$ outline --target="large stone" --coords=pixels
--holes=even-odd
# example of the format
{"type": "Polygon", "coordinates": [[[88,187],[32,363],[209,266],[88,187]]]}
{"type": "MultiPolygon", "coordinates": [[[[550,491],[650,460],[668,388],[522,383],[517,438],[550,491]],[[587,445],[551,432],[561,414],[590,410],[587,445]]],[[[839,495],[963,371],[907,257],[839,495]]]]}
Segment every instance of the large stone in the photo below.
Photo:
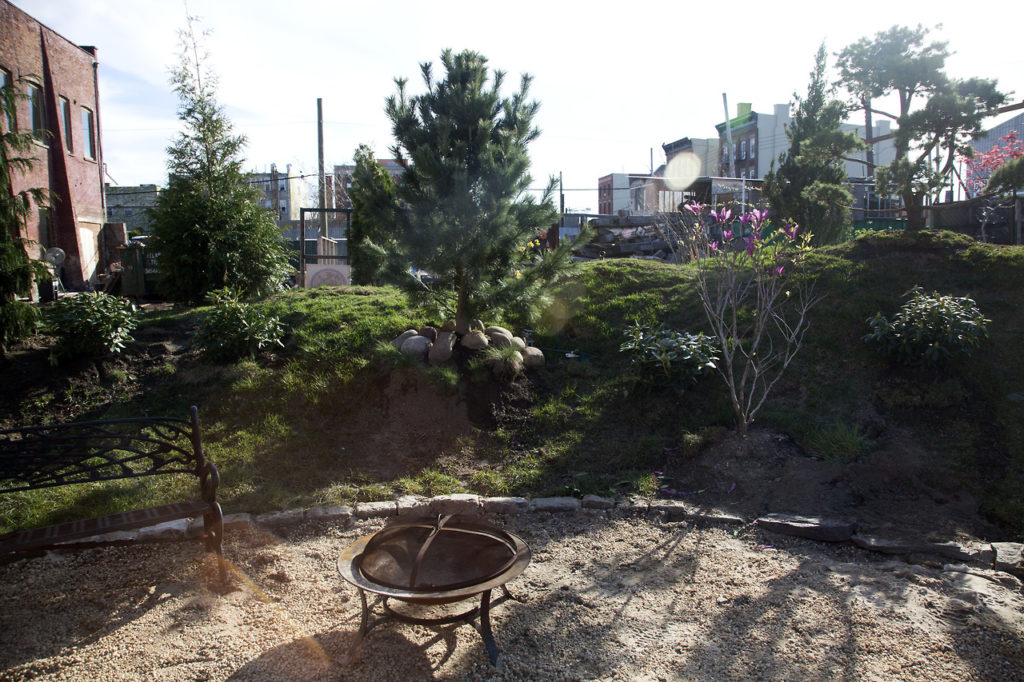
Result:
{"type": "Polygon", "coordinates": [[[572,497],[550,497],[548,498],[540,498],[534,499],[531,505],[531,510],[537,512],[574,512],[580,509],[581,504],[579,499],[572,497]]]}
{"type": "Polygon", "coordinates": [[[418,335],[431,339],[431,342],[435,342],[437,338],[438,331],[435,327],[431,326],[425,326],[419,330],[418,335]]]}
{"type": "Polygon", "coordinates": [[[404,332],[392,341],[392,345],[398,350],[401,349],[405,341],[410,338],[418,335],[417,330],[409,329],[404,332]]]}
{"type": "Polygon", "coordinates": [[[452,494],[433,497],[430,501],[430,509],[432,513],[441,515],[456,514],[467,516],[473,516],[481,514],[481,499],[478,495],[470,494],[452,494]]]}
{"type": "Polygon", "coordinates": [[[465,334],[462,338],[460,342],[462,346],[470,350],[479,350],[487,347],[489,342],[483,332],[479,331],[473,331],[465,334]]]}
{"type": "Polygon", "coordinates": [[[538,348],[532,346],[524,348],[521,352],[523,356],[525,366],[533,368],[544,366],[545,360],[543,352],[538,348]]]}
{"type": "Polygon", "coordinates": [[[855,534],[851,539],[854,544],[861,548],[881,553],[898,555],[917,554],[926,554],[933,553],[932,543],[927,541],[909,538],[887,538],[869,535],[855,534]]]}
{"type": "Polygon", "coordinates": [[[506,328],[496,325],[487,326],[484,330],[485,334],[491,335],[492,332],[496,331],[508,336],[511,337],[513,336],[512,332],[506,328]]]}
{"type": "Polygon", "coordinates": [[[426,359],[431,348],[432,343],[429,338],[422,336],[416,335],[407,339],[402,345],[400,349],[402,353],[408,356],[420,359],[426,359]]]}
{"type": "Polygon", "coordinates": [[[488,338],[491,345],[500,348],[505,348],[511,346],[513,343],[511,334],[499,327],[489,327],[485,334],[488,338]]]}
{"type": "Polygon", "coordinates": [[[456,338],[454,333],[450,331],[442,331],[438,334],[437,339],[429,351],[428,357],[429,363],[435,365],[445,363],[451,358],[453,351],[456,338]]]}
{"type": "Polygon", "coordinates": [[[786,514],[770,514],[758,518],[755,523],[764,529],[783,534],[828,542],[844,542],[850,540],[858,525],[854,522],[786,514]]]}
{"type": "Polygon", "coordinates": [[[521,351],[527,347],[527,345],[524,339],[520,337],[512,337],[512,344],[514,345],[521,351]]]}
{"type": "Polygon", "coordinates": [[[663,514],[668,521],[680,521],[685,519],[690,511],[690,507],[681,501],[677,500],[655,500],[650,503],[649,512],[653,514],[663,514]]]}

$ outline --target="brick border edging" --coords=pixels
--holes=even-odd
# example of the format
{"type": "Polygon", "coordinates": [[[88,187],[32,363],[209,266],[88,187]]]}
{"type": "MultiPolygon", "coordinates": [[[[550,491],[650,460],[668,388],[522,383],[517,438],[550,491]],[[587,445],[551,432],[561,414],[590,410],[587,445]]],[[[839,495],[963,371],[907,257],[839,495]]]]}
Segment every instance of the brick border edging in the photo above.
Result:
{"type": "MultiPolygon", "coordinates": [[[[1024,580],[1024,544],[1008,542],[980,543],[974,546],[903,538],[891,538],[857,533],[855,522],[795,515],[769,514],[753,520],[715,510],[705,511],[678,501],[635,498],[619,499],[588,495],[581,499],[573,497],[528,498],[516,497],[483,497],[471,494],[454,494],[427,498],[407,495],[388,501],[358,503],[351,507],[338,505],[270,512],[258,515],[245,513],[231,514],[224,517],[225,530],[254,526],[271,529],[297,524],[304,521],[341,521],[347,523],[360,520],[432,514],[509,515],[538,512],[549,513],[601,512],[625,515],[658,515],[672,521],[690,521],[742,526],[755,525],[767,531],[824,542],[849,542],[862,549],[901,558],[912,564],[935,558],[1006,572],[1024,580]]],[[[204,532],[202,518],[167,522],[133,531],[121,531],[61,544],[57,548],[182,540],[201,537],[204,532]]]]}

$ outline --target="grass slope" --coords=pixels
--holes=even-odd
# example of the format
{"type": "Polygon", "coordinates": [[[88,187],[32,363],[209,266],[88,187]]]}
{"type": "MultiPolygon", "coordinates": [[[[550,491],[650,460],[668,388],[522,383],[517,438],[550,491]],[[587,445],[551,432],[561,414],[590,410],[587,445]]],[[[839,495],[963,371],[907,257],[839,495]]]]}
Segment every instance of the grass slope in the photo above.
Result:
{"type": "MultiPolygon", "coordinates": [[[[430,322],[395,290],[373,288],[323,289],[286,292],[263,303],[290,327],[285,349],[277,356],[213,366],[193,352],[120,370],[135,380],[118,380],[117,372],[99,370],[100,380],[78,418],[145,413],[184,414],[190,403],[200,406],[208,453],[222,470],[222,498],[228,511],[261,511],[291,506],[379,499],[398,493],[435,494],[465,490],[489,494],[653,494],[657,489],[656,471],[670,458],[688,457],[732,427],[732,417],[720,379],[712,375],[681,391],[642,379],[619,350],[623,329],[633,321],[695,332],[706,328],[690,268],[645,261],[619,260],[584,264],[578,275],[555,292],[555,302],[534,334],[535,344],[545,349],[549,365],[497,394],[493,385],[472,375],[410,366],[376,347],[404,330],[430,322]]],[[[808,454],[842,462],[871,449],[890,448],[897,459],[905,444],[935,463],[935,475],[952,470],[985,504],[991,516],[1024,531],[1024,362],[1016,344],[1024,332],[1024,249],[983,245],[949,233],[872,235],[811,253],[807,262],[825,299],[813,310],[805,347],[763,410],[758,423],[789,433],[808,454]],[[911,286],[974,298],[989,319],[991,338],[978,355],[931,372],[895,367],[860,341],[874,312],[893,314],[911,286]]],[[[0,497],[0,527],[17,527],[179,497],[186,493],[160,482],[0,497]]],[[[6,421],[41,415],[63,400],[58,377],[50,394],[27,396],[4,416],[6,421]]],[[[201,309],[152,315],[146,325],[154,336],[163,328],[193,325],[201,309]]]]}

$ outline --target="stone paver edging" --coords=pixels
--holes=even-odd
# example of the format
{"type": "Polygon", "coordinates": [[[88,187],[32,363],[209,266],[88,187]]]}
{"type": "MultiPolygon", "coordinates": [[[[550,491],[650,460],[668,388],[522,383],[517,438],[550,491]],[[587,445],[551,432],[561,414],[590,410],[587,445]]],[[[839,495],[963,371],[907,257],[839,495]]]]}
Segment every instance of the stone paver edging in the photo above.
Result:
{"type": "MultiPolygon", "coordinates": [[[[932,557],[994,569],[1024,578],[1024,544],[1008,542],[982,543],[969,547],[952,542],[933,542],[919,538],[883,537],[858,533],[855,521],[782,514],[767,514],[752,521],[720,510],[704,510],[673,500],[651,500],[640,498],[618,499],[589,495],[582,498],[558,497],[529,499],[518,497],[483,497],[471,494],[454,494],[434,497],[402,496],[395,500],[359,503],[352,507],[338,505],[270,512],[258,515],[244,513],[225,515],[224,530],[252,526],[273,530],[307,521],[340,521],[347,524],[356,519],[455,514],[470,515],[508,515],[526,513],[571,513],[635,515],[656,515],[668,521],[684,521],[731,525],[755,525],[767,531],[824,542],[849,542],[865,550],[902,557],[909,561],[919,561],[921,557],[932,557]]],[[[92,545],[174,541],[200,537],[203,533],[202,518],[167,522],[133,531],[121,531],[58,545],[70,548],[76,545],[92,545]]]]}

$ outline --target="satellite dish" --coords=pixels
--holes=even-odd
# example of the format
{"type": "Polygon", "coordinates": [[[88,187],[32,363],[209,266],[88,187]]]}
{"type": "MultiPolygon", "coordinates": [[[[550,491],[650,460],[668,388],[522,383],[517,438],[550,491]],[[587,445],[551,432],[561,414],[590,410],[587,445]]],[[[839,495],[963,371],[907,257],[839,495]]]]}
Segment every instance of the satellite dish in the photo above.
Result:
{"type": "Polygon", "coordinates": [[[64,251],[57,247],[52,247],[47,249],[43,255],[42,259],[46,262],[54,266],[55,269],[59,269],[66,259],[66,255],[64,251]]]}

